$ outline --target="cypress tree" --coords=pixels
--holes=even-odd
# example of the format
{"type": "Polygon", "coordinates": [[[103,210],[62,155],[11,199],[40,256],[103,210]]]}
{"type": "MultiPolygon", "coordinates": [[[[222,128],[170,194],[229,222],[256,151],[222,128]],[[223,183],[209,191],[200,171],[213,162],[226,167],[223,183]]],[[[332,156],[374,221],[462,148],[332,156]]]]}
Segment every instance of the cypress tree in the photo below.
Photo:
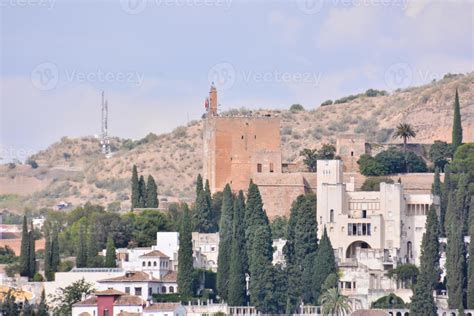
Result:
{"type": "Polygon", "coordinates": [[[437,316],[437,307],[433,295],[432,282],[428,279],[428,275],[422,272],[418,278],[417,283],[414,288],[414,293],[411,299],[410,308],[410,315],[429,316],[437,316]]]}
{"type": "Polygon", "coordinates": [[[251,251],[251,244],[254,239],[253,237],[256,229],[262,226],[269,226],[268,218],[266,214],[263,209],[263,204],[259,190],[257,185],[256,185],[251,181],[249,186],[247,198],[245,217],[245,235],[247,246],[247,250],[248,262],[249,268],[252,264],[252,257],[250,253],[251,251]]]}
{"type": "Polygon", "coordinates": [[[214,227],[213,220],[212,211],[206,191],[203,190],[199,195],[196,202],[195,206],[196,230],[201,233],[210,233],[214,232],[214,227]]]}
{"type": "Polygon", "coordinates": [[[110,268],[115,268],[116,266],[116,251],[114,241],[111,235],[109,235],[107,240],[106,253],[105,262],[104,266],[110,268]]]}
{"type": "Polygon", "coordinates": [[[58,233],[57,229],[54,229],[53,232],[51,242],[51,267],[53,272],[57,272],[59,268],[60,261],[60,257],[59,242],[58,233]]]}
{"type": "Polygon", "coordinates": [[[320,241],[318,250],[315,257],[313,278],[314,300],[317,303],[321,294],[321,289],[325,281],[330,274],[337,272],[335,258],[333,249],[325,226],[323,234],[320,241]]]}
{"type": "Polygon", "coordinates": [[[23,220],[22,235],[21,246],[20,261],[19,259],[20,265],[20,275],[23,276],[29,276],[30,267],[30,256],[29,245],[30,245],[28,229],[27,220],[26,216],[24,216],[23,220]]]}
{"type": "Polygon", "coordinates": [[[441,183],[440,176],[439,168],[435,168],[434,180],[432,186],[432,191],[431,189],[432,194],[441,197],[442,193],[441,183]]]}
{"type": "Polygon", "coordinates": [[[273,252],[270,226],[266,223],[256,228],[254,232],[253,237],[250,241],[250,254],[249,258],[250,282],[250,300],[252,305],[261,313],[271,313],[274,307],[273,290],[273,273],[272,258],[273,252]]]}
{"type": "MultiPolygon", "coordinates": [[[[466,305],[467,309],[474,309],[474,242],[471,242],[470,242],[468,248],[469,258],[468,256],[467,285],[467,303],[466,305]]],[[[474,241],[474,212],[469,212],[469,230],[470,240],[474,241]]],[[[474,210],[474,199],[471,199],[471,203],[470,210],[474,210]]]]}
{"type": "Polygon", "coordinates": [[[97,241],[96,227],[92,224],[89,225],[89,230],[87,236],[87,267],[91,268],[96,267],[100,267],[101,265],[99,261],[98,253],[99,251],[97,241]]]}
{"type": "Polygon", "coordinates": [[[246,303],[246,288],[245,269],[245,265],[247,254],[245,250],[245,238],[244,217],[245,209],[244,196],[242,191],[239,191],[238,197],[234,200],[234,207],[232,235],[232,243],[230,260],[229,277],[228,302],[229,306],[244,306],[246,303]]]}
{"type": "Polygon", "coordinates": [[[187,204],[184,204],[184,211],[181,229],[180,228],[179,243],[180,246],[178,252],[178,279],[177,279],[179,291],[182,297],[193,297],[193,261],[192,238],[192,229],[190,216],[189,211],[187,204]]]}
{"type": "Polygon", "coordinates": [[[456,197],[456,201],[455,205],[459,212],[460,219],[463,229],[463,236],[468,234],[468,212],[469,200],[470,198],[468,189],[469,181],[469,175],[466,173],[460,173],[457,183],[456,197]]]}
{"type": "Polygon", "coordinates": [[[456,209],[454,193],[450,193],[448,199],[448,203],[446,217],[446,231],[447,235],[446,260],[447,278],[448,300],[448,307],[454,309],[462,309],[464,304],[464,289],[466,280],[465,277],[465,252],[462,231],[462,225],[460,222],[460,215],[456,209]]]}
{"type": "Polygon", "coordinates": [[[139,196],[139,204],[138,202],[139,208],[145,208],[148,206],[146,205],[147,199],[147,195],[146,184],[143,175],[141,175],[138,182],[139,196]]]}
{"type": "Polygon", "coordinates": [[[440,256],[439,253],[439,223],[434,205],[431,205],[427,218],[425,226],[425,232],[422,238],[420,262],[420,273],[426,275],[426,279],[429,283],[430,289],[429,287],[430,292],[435,289],[437,283],[441,272],[439,265],[440,256]]]}
{"type": "Polygon", "coordinates": [[[446,237],[447,231],[446,227],[447,225],[446,214],[447,210],[448,198],[450,193],[451,183],[451,174],[449,166],[445,166],[445,173],[444,182],[442,186],[441,194],[440,199],[440,234],[442,237],[446,237]]]}
{"type": "Polygon", "coordinates": [[[131,203],[132,209],[137,208],[139,207],[140,195],[138,174],[136,165],[133,165],[132,171],[131,186],[131,203]]]}
{"type": "Polygon", "coordinates": [[[41,299],[36,312],[36,316],[48,316],[48,307],[46,302],[45,291],[43,288],[41,295],[41,299]]]}
{"type": "Polygon", "coordinates": [[[198,197],[203,190],[203,179],[201,175],[199,173],[196,180],[196,201],[198,197]]]}
{"type": "Polygon", "coordinates": [[[32,223],[31,225],[31,229],[28,235],[29,236],[28,241],[29,239],[29,274],[28,274],[30,278],[33,278],[36,272],[36,256],[35,251],[36,253],[35,244],[34,229],[32,223]]]}
{"type": "Polygon", "coordinates": [[[229,277],[232,241],[232,232],[233,204],[234,204],[232,191],[228,183],[224,188],[223,195],[219,234],[218,268],[217,269],[217,290],[221,299],[227,302],[228,295],[229,277]]]}
{"type": "Polygon", "coordinates": [[[456,150],[462,143],[462,139],[463,135],[461,119],[460,106],[458,91],[456,88],[454,107],[453,128],[452,133],[452,137],[453,155],[456,150]]]}
{"type": "Polygon", "coordinates": [[[156,183],[154,179],[151,175],[149,175],[147,181],[147,185],[146,189],[147,193],[146,195],[147,197],[146,206],[150,208],[158,208],[159,204],[159,202],[157,194],[157,187],[156,183]]]}
{"type": "Polygon", "coordinates": [[[82,224],[79,229],[79,235],[77,248],[76,265],[79,268],[86,267],[87,265],[87,254],[86,235],[85,228],[83,224],[82,224]]]}
{"type": "Polygon", "coordinates": [[[51,237],[48,233],[45,237],[45,243],[44,260],[44,264],[45,276],[48,281],[50,281],[54,280],[53,274],[52,263],[52,246],[51,237]]]}

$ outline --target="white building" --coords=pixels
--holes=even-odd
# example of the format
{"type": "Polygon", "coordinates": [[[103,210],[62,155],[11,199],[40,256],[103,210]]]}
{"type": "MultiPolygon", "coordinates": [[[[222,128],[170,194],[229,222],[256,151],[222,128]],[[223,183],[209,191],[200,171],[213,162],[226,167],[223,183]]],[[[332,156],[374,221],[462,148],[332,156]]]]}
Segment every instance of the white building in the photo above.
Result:
{"type": "Polygon", "coordinates": [[[153,274],[140,271],[127,271],[124,275],[112,278],[96,281],[100,290],[114,289],[122,292],[140,297],[146,301],[152,299],[153,294],[178,293],[177,280],[177,272],[172,271],[160,278],[156,278],[153,274]]]}
{"type": "Polygon", "coordinates": [[[408,194],[404,192],[403,184],[397,183],[392,184],[380,183],[380,191],[354,191],[354,183],[343,183],[343,163],[339,160],[325,160],[317,162],[317,207],[318,233],[320,238],[326,228],[337,258],[339,266],[343,273],[340,281],[340,287],[343,293],[351,296],[361,307],[365,308],[369,306],[371,301],[390,292],[394,292],[405,300],[409,300],[412,290],[398,289],[396,284],[386,276],[386,272],[402,263],[408,263],[419,264],[421,240],[425,229],[426,216],[431,205],[439,206],[439,198],[429,194],[408,194]]]}
{"type": "Polygon", "coordinates": [[[193,250],[195,258],[197,261],[197,267],[208,269],[213,271],[217,271],[218,250],[219,244],[219,233],[206,233],[192,232],[192,238],[193,250]]]}
{"type": "Polygon", "coordinates": [[[134,296],[112,289],[110,289],[103,291],[98,291],[91,296],[72,305],[72,316],[111,316],[134,315],[143,315],[143,309],[146,303],[140,297],[134,296]]]}

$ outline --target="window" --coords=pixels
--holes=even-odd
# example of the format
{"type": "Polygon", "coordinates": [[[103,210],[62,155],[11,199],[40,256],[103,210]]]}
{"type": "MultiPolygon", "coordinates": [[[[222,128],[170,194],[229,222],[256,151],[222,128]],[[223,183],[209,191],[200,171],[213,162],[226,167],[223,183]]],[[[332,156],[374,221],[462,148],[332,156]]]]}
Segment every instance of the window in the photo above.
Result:
{"type": "Polygon", "coordinates": [[[348,226],[348,236],[370,236],[371,234],[371,224],[369,223],[349,223],[348,226]]]}
{"type": "Polygon", "coordinates": [[[242,141],[244,138],[243,134],[241,137],[242,141]]]}
{"type": "Polygon", "coordinates": [[[169,288],[169,293],[174,293],[174,288],[175,287],[171,286],[169,288]]]}
{"type": "Polygon", "coordinates": [[[161,291],[161,293],[166,293],[166,287],[164,286],[162,286],[161,291]]]}
{"type": "Polygon", "coordinates": [[[273,173],[274,171],[274,167],[273,163],[270,163],[270,173],[273,173]]]}
{"type": "Polygon", "coordinates": [[[367,210],[362,210],[362,218],[367,218],[367,210]]]}
{"type": "Polygon", "coordinates": [[[155,260],[153,263],[153,266],[157,267],[155,266],[157,266],[157,262],[155,260]]]}
{"type": "Polygon", "coordinates": [[[257,166],[257,172],[260,173],[262,172],[262,164],[258,163],[257,166]]]}
{"type": "Polygon", "coordinates": [[[351,152],[351,156],[354,156],[354,152],[352,150],[351,152]]]}
{"type": "Polygon", "coordinates": [[[151,261],[148,261],[148,265],[150,268],[151,265],[151,261]]]}
{"type": "Polygon", "coordinates": [[[108,309],[104,309],[103,314],[103,316],[109,316],[109,310],[108,309]]]}
{"type": "Polygon", "coordinates": [[[130,294],[130,287],[125,287],[125,292],[126,294],[130,294]]]}
{"type": "Polygon", "coordinates": [[[152,291],[152,287],[149,287],[148,290],[148,296],[152,296],[153,292],[152,291]]]}
{"type": "Polygon", "coordinates": [[[144,267],[146,266],[146,262],[144,260],[142,263],[143,268],[144,267]]]}
{"type": "Polygon", "coordinates": [[[333,223],[334,221],[334,211],[332,208],[330,211],[330,222],[333,223]]]}
{"type": "Polygon", "coordinates": [[[142,294],[142,288],[140,287],[135,287],[135,295],[137,296],[141,296],[142,294]]]}

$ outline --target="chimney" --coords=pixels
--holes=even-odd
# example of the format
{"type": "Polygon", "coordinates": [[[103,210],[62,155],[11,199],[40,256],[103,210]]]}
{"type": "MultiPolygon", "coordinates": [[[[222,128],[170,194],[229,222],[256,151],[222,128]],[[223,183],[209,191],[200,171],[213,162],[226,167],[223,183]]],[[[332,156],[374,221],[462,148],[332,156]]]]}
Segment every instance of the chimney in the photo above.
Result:
{"type": "Polygon", "coordinates": [[[81,295],[81,301],[84,301],[86,298],[86,294],[84,291],[81,295]]]}

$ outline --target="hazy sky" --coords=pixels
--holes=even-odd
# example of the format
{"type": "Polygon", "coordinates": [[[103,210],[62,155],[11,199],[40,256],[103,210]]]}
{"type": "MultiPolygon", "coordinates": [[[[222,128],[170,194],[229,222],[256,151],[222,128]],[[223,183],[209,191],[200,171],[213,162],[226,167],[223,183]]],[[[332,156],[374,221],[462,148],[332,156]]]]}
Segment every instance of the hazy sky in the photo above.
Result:
{"type": "Polygon", "coordinates": [[[6,160],[35,152],[64,136],[94,135],[100,133],[100,91],[105,90],[109,105],[109,127],[111,135],[136,139],[145,136],[148,132],[161,133],[201,116],[211,80],[216,82],[222,110],[242,106],[252,108],[287,108],[294,103],[301,103],[307,108],[315,108],[323,101],[374,88],[392,91],[397,88],[426,83],[449,72],[456,73],[474,71],[474,1],[462,1],[356,0],[254,1],[224,0],[116,0],[112,1],[56,0],[0,0],[1,19],[0,112],[1,156],[6,160]]]}

